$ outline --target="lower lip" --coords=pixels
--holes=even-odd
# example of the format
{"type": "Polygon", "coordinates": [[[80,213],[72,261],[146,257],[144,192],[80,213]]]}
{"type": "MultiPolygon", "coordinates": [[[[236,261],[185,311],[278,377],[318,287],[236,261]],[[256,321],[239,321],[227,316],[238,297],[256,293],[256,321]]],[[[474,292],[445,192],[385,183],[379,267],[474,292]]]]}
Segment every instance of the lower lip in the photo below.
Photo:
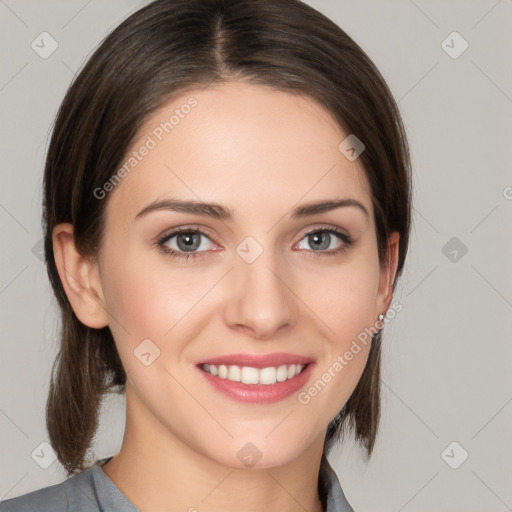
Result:
{"type": "Polygon", "coordinates": [[[258,384],[250,385],[214,376],[198,367],[198,369],[210,384],[217,390],[221,392],[230,398],[239,401],[249,403],[259,403],[266,404],[280,401],[299,391],[307,382],[313,370],[314,364],[310,362],[300,374],[291,379],[270,385],[264,385],[258,384]]]}

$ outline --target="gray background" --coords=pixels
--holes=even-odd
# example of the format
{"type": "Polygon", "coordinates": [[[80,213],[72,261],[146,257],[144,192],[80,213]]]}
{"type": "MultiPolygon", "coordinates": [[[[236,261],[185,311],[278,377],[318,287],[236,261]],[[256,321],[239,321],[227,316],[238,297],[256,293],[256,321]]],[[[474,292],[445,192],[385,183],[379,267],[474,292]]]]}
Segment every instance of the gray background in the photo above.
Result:
{"type": "MultiPolygon", "coordinates": [[[[512,183],[510,146],[512,141],[511,0],[451,1],[404,0],[388,1],[312,1],[308,2],[340,25],[368,52],[385,77],[400,105],[411,145],[414,171],[414,222],[408,263],[395,296],[404,308],[385,329],[382,430],[372,460],[366,464],[351,440],[329,456],[356,511],[512,511],[511,374],[512,333],[511,238],[512,183]],[[464,42],[457,36],[446,37],[456,30],[470,46],[456,58],[464,42]]],[[[71,79],[100,40],[119,22],[143,3],[132,0],[46,1],[0,0],[0,40],[1,165],[0,214],[1,231],[0,300],[1,355],[0,362],[0,497],[12,497],[64,480],[65,474],[47,446],[44,413],[50,367],[57,350],[57,312],[40,255],[40,214],[42,169],[52,121],[71,79]],[[44,60],[30,45],[45,30],[59,43],[56,51],[44,60]]],[[[94,450],[99,458],[119,450],[124,426],[124,398],[114,397],[105,401],[101,427],[94,450]]],[[[46,52],[52,41],[45,39],[46,52]]]]}

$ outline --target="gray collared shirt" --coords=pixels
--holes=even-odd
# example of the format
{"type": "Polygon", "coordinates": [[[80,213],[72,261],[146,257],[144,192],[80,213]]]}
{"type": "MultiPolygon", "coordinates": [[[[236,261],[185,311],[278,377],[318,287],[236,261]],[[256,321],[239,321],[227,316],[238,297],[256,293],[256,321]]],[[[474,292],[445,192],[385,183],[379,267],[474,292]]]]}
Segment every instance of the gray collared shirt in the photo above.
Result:
{"type": "MultiPolygon", "coordinates": [[[[113,457],[108,457],[97,461],[95,465],[81,473],[73,476],[63,482],[31,492],[15,498],[0,501],[0,512],[140,512],[117,487],[103,471],[100,467],[113,457]]],[[[324,455],[320,466],[319,483],[319,493],[326,512],[354,512],[345,497],[336,474],[324,455]]]]}

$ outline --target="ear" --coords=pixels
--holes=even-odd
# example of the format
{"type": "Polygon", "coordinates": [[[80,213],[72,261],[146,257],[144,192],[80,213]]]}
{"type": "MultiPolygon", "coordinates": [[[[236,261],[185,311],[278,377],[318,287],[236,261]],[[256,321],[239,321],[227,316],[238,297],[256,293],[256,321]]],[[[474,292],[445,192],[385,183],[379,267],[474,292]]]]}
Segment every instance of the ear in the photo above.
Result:
{"type": "Polygon", "coordinates": [[[54,257],[59,276],[69,301],[78,319],[87,326],[93,328],[102,328],[108,325],[108,317],[102,292],[97,264],[90,258],[82,255],[76,249],[73,232],[73,225],[68,223],[62,223],[54,227],[52,234],[54,257]]]}
{"type": "Polygon", "coordinates": [[[381,268],[377,298],[376,309],[377,307],[376,316],[381,313],[385,315],[390,306],[393,292],[393,285],[395,278],[398,263],[399,251],[399,240],[400,236],[398,232],[392,232],[388,239],[388,243],[386,253],[386,258],[383,265],[381,268]]]}

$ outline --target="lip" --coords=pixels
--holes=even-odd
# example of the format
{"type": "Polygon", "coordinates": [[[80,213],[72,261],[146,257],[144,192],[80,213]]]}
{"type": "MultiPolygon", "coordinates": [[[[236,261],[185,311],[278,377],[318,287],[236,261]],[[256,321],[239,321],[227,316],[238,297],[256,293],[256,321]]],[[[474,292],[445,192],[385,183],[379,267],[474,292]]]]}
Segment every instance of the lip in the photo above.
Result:
{"type": "MultiPolygon", "coordinates": [[[[203,377],[214,389],[231,399],[240,402],[258,404],[268,404],[278,402],[287,398],[296,393],[306,385],[316,365],[314,362],[304,363],[294,363],[290,362],[289,364],[307,364],[301,373],[293,378],[282,382],[277,382],[271,385],[253,384],[247,384],[240,382],[235,382],[212,375],[208,372],[202,369],[200,365],[209,363],[201,363],[196,367],[203,377]]],[[[262,363],[262,361],[256,361],[263,364],[257,368],[263,368],[267,366],[274,366],[274,364],[262,363]]],[[[225,358],[218,358],[219,361],[226,362],[225,358]]],[[[209,364],[216,364],[212,358],[209,364]]],[[[254,361],[250,364],[254,365],[254,361]]]]}
{"type": "Polygon", "coordinates": [[[239,354],[233,354],[206,359],[198,362],[196,366],[200,366],[203,364],[224,365],[228,366],[229,365],[248,366],[260,369],[268,367],[277,367],[283,365],[299,364],[304,365],[314,362],[314,359],[290,353],[277,353],[260,355],[254,354],[241,353],[239,354]]]}

